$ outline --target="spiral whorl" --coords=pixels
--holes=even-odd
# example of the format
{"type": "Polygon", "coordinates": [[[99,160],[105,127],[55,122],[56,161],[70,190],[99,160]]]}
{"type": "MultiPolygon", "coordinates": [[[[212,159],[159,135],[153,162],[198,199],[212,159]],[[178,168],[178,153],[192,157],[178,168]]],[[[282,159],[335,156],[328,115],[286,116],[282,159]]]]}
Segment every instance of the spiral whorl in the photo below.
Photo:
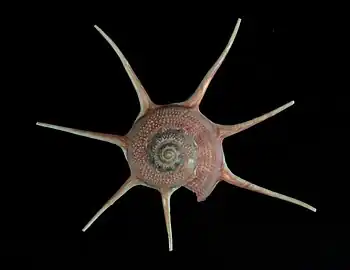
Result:
{"type": "Polygon", "coordinates": [[[132,131],[128,136],[132,142],[131,146],[128,150],[128,159],[130,162],[131,170],[137,178],[151,186],[158,187],[175,187],[186,186],[197,193],[198,187],[194,186],[196,182],[201,188],[203,186],[202,181],[207,183],[209,179],[217,177],[217,172],[214,168],[218,167],[219,161],[216,156],[217,149],[212,136],[215,132],[210,125],[198,112],[192,111],[182,107],[172,106],[164,106],[155,110],[139,120],[135,125],[132,131]]]}
{"type": "Polygon", "coordinates": [[[162,172],[173,172],[177,170],[181,166],[186,165],[188,169],[192,169],[195,167],[196,151],[196,146],[194,140],[183,134],[181,130],[171,129],[165,130],[167,131],[157,133],[152,137],[148,145],[148,156],[150,164],[152,164],[157,171],[162,172]]]}

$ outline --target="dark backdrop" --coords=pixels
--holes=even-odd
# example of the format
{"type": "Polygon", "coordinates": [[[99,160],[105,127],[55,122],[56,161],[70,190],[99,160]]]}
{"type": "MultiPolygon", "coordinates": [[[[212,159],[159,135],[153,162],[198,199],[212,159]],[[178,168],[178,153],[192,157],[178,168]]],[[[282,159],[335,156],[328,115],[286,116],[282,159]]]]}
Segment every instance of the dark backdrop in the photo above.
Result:
{"type": "Polygon", "coordinates": [[[283,201],[220,183],[206,201],[197,204],[194,194],[183,188],[174,193],[171,200],[174,251],[169,254],[160,194],[154,190],[143,187],[134,188],[111,207],[84,233],[80,230],[129,176],[129,169],[121,150],[110,144],[36,126],[36,139],[35,162],[38,169],[36,175],[40,223],[35,229],[32,250],[36,258],[46,258],[48,262],[65,262],[89,263],[96,260],[111,267],[126,267],[129,259],[149,255],[148,261],[156,265],[162,265],[160,258],[222,262],[235,269],[247,269],[252,262],[257,262],[262,267],[276,266],[280,269],[343,269],[345,220],[337,215],[337,210],[328,211],[325,192],[327,180],[323,172],[324,148],[320,147],[324,118],[320,117],[324,95],[315,84],[319,79],[321,30],[326,20],[317,19],[301,7],[268,5],[252,6],[233,3],[226,5],[211,3],[191,7],[187,4],[104,5],[97,4],[89,6],[49,6],[46,11],[46,22],[41,30],[45,41],[38,46],[44,61],[37,106],[37,121],[82,129],[123,135],[127,133],[140,109],[135,90],[114,51],[92,25],[96,24],[110,36],[123,52],[154,102],[160,104],[179,102],[189,97],[225,47],[238,18],[242,18],[240,30],[230,52],[211,83],[200,107],[203,114],[216,123],[233,124],[251,119],[293,100],[295,105],[274,117],[250,129],[224,140],[224,149],[228,165],[234,173],[251,182],[309,203],[319,210],[315,213],[283,201]]]}

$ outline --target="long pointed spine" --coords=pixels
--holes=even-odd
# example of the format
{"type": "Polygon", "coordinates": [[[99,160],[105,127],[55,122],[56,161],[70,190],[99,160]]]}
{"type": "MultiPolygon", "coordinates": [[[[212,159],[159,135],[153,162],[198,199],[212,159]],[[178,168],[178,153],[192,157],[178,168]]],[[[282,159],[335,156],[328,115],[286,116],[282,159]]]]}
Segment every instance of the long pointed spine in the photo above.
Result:
{"type": "Polygon", "coordinates": [[[231,184],[239,187],[266,195],[272,197],[280,199],[303,207],[308,209],[314,212],[316,212],[316,208],[312,207],[312,206],[301,201],[285,195],[272,191],[254,184],[247,181],[233,174],[225,164],[223,171],[222,169],[222,172],[221,179],[231,184]]]}
{"type": "Polygon", "coordinates": [[[225,138],[229,136],[233,135],[249,128],[261,122],[266,120],[275,115],[281,112],[294,104],[294,100],[272,111],[248,121],[239,124],[233,125],[223,125],[215,124],[218,129],[220,138],[225,138]]]}
{"type": "Polygon", "coordinates": [[[211,68],[207,73],[201,82],[192,96],[187,100],[179,104],[186,107],[189,107],[198,108],[212,79],[223,62],[231,47],[236,37],[241,21],[241,19],[238,19],[233,32],[225,48],[217,60],[211,68]]]}
{"type": "Polygon", "coordinates": [[[102,207],[92,218],[85,226],[85,227],[81,230],[85,232],[98,218],[98,217],[102,215],[104,211],[105,211],[112,205],[128,191],[132,188],[138,185],[140,185],[139,181],[134,178],[130,177],[121,187],[102,207]]]}
{"type": "Polygon", "coordinates": [[[165,189],[160,189],[161,194],[162,198],[162,202],[165,220],[168,237],[169,252],[173,250],[173,243],[172,230],[171,221],[170,204],[170,200],[171,196],[173,193],[177,188],[167,188],[165,189]]]}
{"type": "Polygon", "coordinates": [[[96,25],[94,25],[95,29],[101,34],[114,50],[118,56],[122,63],[124,68],[126,71],[137,93],[140,105],[140,111],[135,121],[136,121],[141,117],[146,114],[147,110],[156,106],[151,100],[143,86],[133,70],[127,59],[126,59],[124,55],[118,47],[105,32],[96,25]]]}
{"type": "Polygon", "coordinates": [[[101,140],[102,141],[107,142],[118,145],[120,147],[125,151],[128,145],[128,139],[124,136],[115,135],[89,131],[77,129],[66,127],[39,122],[37,122],[36,125],[61,131],[66,132],[77,135],[93,139],[101,140]]]}

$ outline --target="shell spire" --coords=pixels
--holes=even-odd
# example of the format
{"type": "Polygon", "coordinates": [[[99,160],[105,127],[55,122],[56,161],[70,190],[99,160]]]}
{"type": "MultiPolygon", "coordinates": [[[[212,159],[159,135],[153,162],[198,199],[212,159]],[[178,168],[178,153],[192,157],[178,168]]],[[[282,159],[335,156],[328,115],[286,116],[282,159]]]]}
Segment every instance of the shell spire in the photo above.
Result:
{"type": "Polygon", "coordinates": [[[37,122],[37,125],[107,142],[118,145],[123,151],[130,170],[130,176],[114,195],[101,207],[85,226],[82,230],[86,231],[103,213],[133,187],[140,185],[155,189],[161,194],[162,203],[167,234],[169,251],[173,251],[173,241],[171,219],[170,202],[172,194],[181,187],[186,188],[195,193],[198,201],[203,201],[211,194],[218,183],[224,181],[233,185],[273,197],[293,203],[316,212],[314,207],[296,199],[269,190],[251,183],[233,174],[226,165],[223,147],[223,139],[253,126],[273,116],[294,104],[292,101],[272,111],[251,120],[234,125],[221,125],[212,122],[199,111],[199,106],[211,81],[226,57],[237,35],[242,19],[238,19],[230,38],[226,46],[217,60],[207,73],[191,97],[184,102],[164,105],[157,105],[153,103],[123,54],[117,46],[98,26],[94,26],[116,52],[136,91],[140,105],[140,111],[129,132],[124,136],[114,135],[82,130],[37,122]]]}

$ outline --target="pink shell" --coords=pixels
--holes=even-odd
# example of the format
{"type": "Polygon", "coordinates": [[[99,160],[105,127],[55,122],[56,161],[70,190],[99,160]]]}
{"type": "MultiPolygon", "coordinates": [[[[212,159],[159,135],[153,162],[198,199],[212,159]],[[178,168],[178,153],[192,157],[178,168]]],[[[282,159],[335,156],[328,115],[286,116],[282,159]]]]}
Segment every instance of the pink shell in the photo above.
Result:
{"type": "MultiPolygon", "coordinates": [[[[184,186],[195,193],[199,202],[209,196],[219,179],[223,161],[221,156],[223,156],[221,143],[217,136],[216,127],[205,117],[198,111],[178,106],[162,106],[145,115],[136,122],[127,136],[132,142],[127,151],[127,156],[130,163],[131,174],[133,174],[139,179],[149,185],[157,187],[168,186],[184,186]],[[196,166],[190,166],[189,162],[184,162],[177,170],[164,173],[159,171],[149,163],[147,149],[151,139],[156,135],[168,130],[177,130],[196,145],[196,153],[195,162],[196,166]]],[[[184,150],[185,160],[188,161],[188,151],[184,150]]]]}
{"type": "Polygon", "coordinates": [[[140,102],[140,112],[133,126],[126,136],[88,131],[37,122],[38,125],[72,133],[78,135],[100,140],[118,145],[123,151],[130,167],[131,175],[115,194],[111,197],[83,228],[85,232],[101,214],[133,187],[143,185],[157,189],[161,194],[165,220],[168,236],[169,252],[173,249],[170,207],[170,197],[178,188],[183,186],[195,193],[198,201],[203,201],[210,195],[220,179],[233,185],[293,203],[299,205],[315,212],[316,208],[301,201],[256,185],[247,181],[232,173],[225,162],[222,146],[222,139],[247,129],[279,113],[295,103],[292,101],[272,111],[248,121],[233,125],[222,125],[213,123],[199,112],[199,105],[213,77],[225,58],[236,36],[241,20],[239,18],[227,45],[222,53],[203,79],[192,96],[187,100],[178,104],[160,105],[153,103],[123,54],[116,45],[99,27],[94,26],[113,48],[119,57],[135,88],[140,102]]]}

